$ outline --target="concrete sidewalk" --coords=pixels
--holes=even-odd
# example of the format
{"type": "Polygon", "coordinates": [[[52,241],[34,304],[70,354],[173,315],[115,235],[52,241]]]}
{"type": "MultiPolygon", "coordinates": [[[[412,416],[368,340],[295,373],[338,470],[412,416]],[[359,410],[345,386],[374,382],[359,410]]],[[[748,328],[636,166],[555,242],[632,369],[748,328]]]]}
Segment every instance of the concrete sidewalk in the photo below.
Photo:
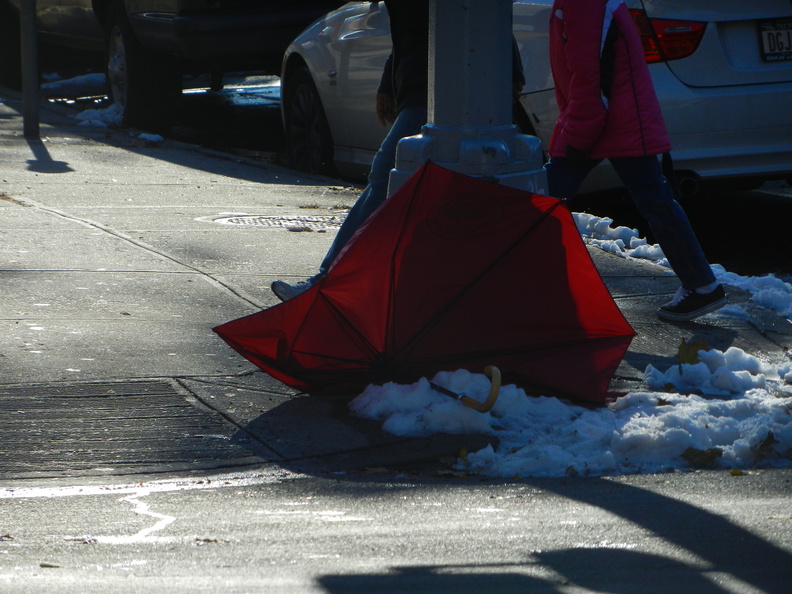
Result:
{"type": "MultiPolygon", "coordinates": [[[[171,141],[152,142],[132,132],[81,127],[60,108],[42,108],[41,142],[23,138],[20,98],[0,88],[0,282],[2,287],[0,353],[0,425],[7,454],[0,468],[0,482],[13,485],[55,477],[60,481],[197,471],[270,465],[317,473],[366,468],[430,463],[463,447],[480,448],[482,437],[468,436],[404,439],[385,434],[376,424],[347,415],[346,400],[299,395],[244,361],[210,331],[215,326],[276,303],[268,288],[274,278],[303,278],[313,273],[358,190],[329,179],[301,175],[267,163],[226,155],[171,141]]],[[[705,339],[712,348],[738,347],[772,362],[786,361],[792,342],[792,324],[749,302],[746,294],[731,289],[731,302],[744,302],[752,317],[750,322],[705,317],[696,323],[674,325],[657,321],[654,309],[676,291],[676,278],[653,264],[631,261],[591,248],[591,254],[617,302],[638,334],[613,383],[614,390],[640,390],[646,364],[666,369],[673,362],[680,342],[705,339]]]]}

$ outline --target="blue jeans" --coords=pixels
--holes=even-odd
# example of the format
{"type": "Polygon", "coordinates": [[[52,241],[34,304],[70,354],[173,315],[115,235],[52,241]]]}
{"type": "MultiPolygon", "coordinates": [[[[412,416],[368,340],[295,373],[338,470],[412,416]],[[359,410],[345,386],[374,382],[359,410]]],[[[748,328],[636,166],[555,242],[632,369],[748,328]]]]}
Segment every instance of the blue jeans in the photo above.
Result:
{"type": "MultiPolygon", "coordinates": [[[[609,161],[629,192],[638,211],[648,222],[669,263],[682,284],[689,291],[714,283],[715,278],[686,214],[675,199],[672,188],[663,175],[657,156],[610,158],[609,161]]],[[[600,161],[595,159],[579,161],[553,157],[546,165],[550,195],[573,200],[585,178],[600,161]]]]}
{"type": "Polygon", "coordinates": [[[409,107],[401,110],[373,160],[366,188],[361,194],[347,216],[327,254],[320,265],[320,275],[325,274],[342,249],[357,230],[365,221],[386,199],[390,172],[395,166],[397,144],[402,138],[418,134],[427,120],[427,107],[409,107]]]}

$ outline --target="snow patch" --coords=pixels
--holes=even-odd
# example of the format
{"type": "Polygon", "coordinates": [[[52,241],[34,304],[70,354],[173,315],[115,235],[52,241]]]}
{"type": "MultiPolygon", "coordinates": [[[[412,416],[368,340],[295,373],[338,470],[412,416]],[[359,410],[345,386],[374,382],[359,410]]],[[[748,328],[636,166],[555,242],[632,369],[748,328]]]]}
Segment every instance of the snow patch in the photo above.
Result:
{"type": "MultiPolygon", "coordinates": [[[[724,351],[702,350],[697,353],[698,362],[673,365],[663,371],[649,364],[644,375],[647,391],[629,393],[608,406],[593,410],[553,397],[529,396],[514,385],[503,386],[496,404],[488,414],[481,414],[435,391],[425,378],[410,386],[394,384],[371,386],[349,404],[353,414],[381,421],[385,430],[398,435],[423,436],[439,433],[477,433],[496,437],[499,445],[462,456],[455,465],[458,470],[494,477],[556,477],[572,475],[594,476],[686,470],[697,467],[732,469],[792,466],[792,363],[773,366],[734,346],[724,351]]],[[[661,249],[640,238],[637,231],[623,227],[611,228],[612,220],[574,212],[575,223],[587,243],[624,257],[646,259],[668,267],[661,249]]],[[[744,278],[715,265],[712,269],[719,281],[749,292],[756,303],[792,320],[792,285],[772,275],[744,278]]],[[[485,400],[490,384],[486,376],[462,370],[437,374],[432,382],[481,401],[485,400]]],[[[729,305],[716,315],[747,320],[749,315],[738,305],[729,305]]]]}
{"type": "Polygon", "coordinates": [[[73,117],[79,121],[81,126],[100,127],[105,128],[113,126],[121,126],[123,117],[121,107],[114,103],[105,108],[91,109],[84,110],[73,117]]]}
{"type": "MultiPolygon", "coordinates": [[[[690,452],[713,457],[706,467],[734,469],[792,466],[792,368],[773,368],[736,347],[725,351],[701,351],[701,363],[675,366],[663,372],[649,366],[645,379],[650,386],[680,387],[689,393],[650,391],[629,393],[608,406],[593,410],[552,397],[532,397],[513,385],[504,386],[491,412],[483,415],[433,390],[426,378],[408,386],[390,383],[383,386],[370,386],[349,405],[355,415],[381,421],[385,430],[398,436],[424,436],[441,433],[492,435],[499,443],[458,459],[456,469],[492,477],[557,477],[571,475],[595,476],[687,470],[702,463],[690,459],[690,452]]],[[[437,373],[432,382],[483,401],[490,387],[486,376],[462,371],[437,373]]]]}

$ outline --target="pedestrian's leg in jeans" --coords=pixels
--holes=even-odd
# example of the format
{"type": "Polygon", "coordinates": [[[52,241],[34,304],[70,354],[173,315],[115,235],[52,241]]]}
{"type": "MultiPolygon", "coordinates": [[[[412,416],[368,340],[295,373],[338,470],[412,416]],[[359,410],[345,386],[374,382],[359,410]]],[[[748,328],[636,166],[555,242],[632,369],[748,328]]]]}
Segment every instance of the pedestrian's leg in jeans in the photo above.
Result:
{"type": "Polygon", "coordinates": [[[292,284],[279,280],[272,281],[271,288],[278,298],[284,301],[295,297],[310,289],[328,272],[329,268],[353,235],[366,220],[386,199],[390,172],[395,164],[396,146],[402,138],[419,133],[427,118],[426,107],[402,109],[373,160],[367,187],[357,200],[338,232],[330,249],[321,263],[319,272],[305,281],[292,284]]]}
{"type": "Polygon", "coordinates": [[[402,108],[392,127],[374,158],[368,180],[367,187],[355,203],[338,232],[334,241],[320,266],[320,272],[318,276],[326,273],[332,263],[355,232],[365,221],[386,199],[390,172],[395,165],[396,147],[398,143],[402,138],[420,133],[422,126],[426,123],[427,115],[425,107],[402,108]]]}
{"type": "Polygon", "coordinates": [[[648,222],[668,261],[684,288],[691,291],[712,285],[716,280],[687,216],[674,197],[673,190],[663,175],[660,164],[656,156],[643,157],[613,158],[609,159],[620,178],[627,188],[639,212],[648,222]]]}
{"type": "Polygon", "coordinates": [[[564,157],[552,157],[545,166],[548,179],[549,192],[550,196],[561,199],[572,200],[587,176],[600,161],[591,159],[585,160],[570,160],[564,157]]]}

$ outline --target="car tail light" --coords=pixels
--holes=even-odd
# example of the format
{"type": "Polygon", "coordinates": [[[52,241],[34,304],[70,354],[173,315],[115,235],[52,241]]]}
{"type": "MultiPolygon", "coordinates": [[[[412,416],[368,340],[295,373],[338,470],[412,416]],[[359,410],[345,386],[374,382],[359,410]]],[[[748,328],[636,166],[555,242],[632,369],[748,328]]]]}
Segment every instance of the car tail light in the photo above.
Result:
{"type": "Polygon", "coordinates": [[[654,63],[684,58],[694,53],[698,47],[703,36],[706,26],[705,22],[662,19],[650,19],[643,10],[631,10],[632,17],[639,31],[643,45],[647,63],[654,63]]]}

